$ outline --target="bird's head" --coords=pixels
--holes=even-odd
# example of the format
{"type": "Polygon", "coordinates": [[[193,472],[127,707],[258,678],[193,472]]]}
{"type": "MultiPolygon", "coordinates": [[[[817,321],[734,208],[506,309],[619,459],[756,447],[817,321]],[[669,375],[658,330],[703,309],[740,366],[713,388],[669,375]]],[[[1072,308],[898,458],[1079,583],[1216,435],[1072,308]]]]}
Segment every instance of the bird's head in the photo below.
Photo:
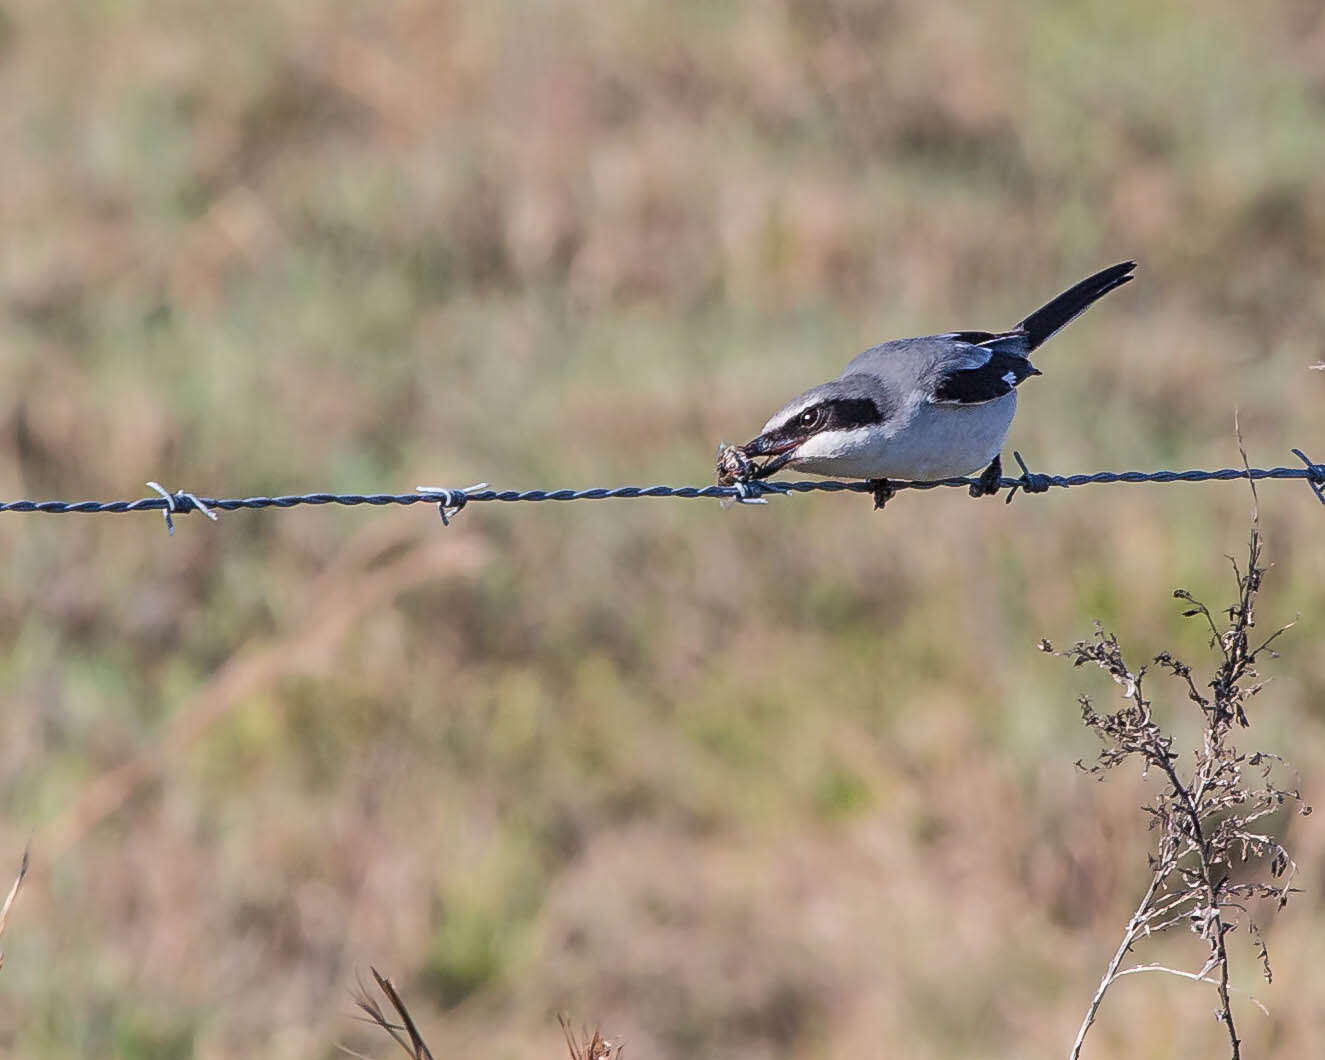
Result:
{"type": "Polygon", "coordinates": [[[848,376],[810,389],[788,403],[768,420],[759,436],[739,448],[748,458],[768,457],[756,470],[753,477],[763,479],[785,467],[802,465],[813,471],[817,465],[830,469],[834,461],[850,457],[876,442],[884,415],[881,381],[864,374],[848,376]]]}

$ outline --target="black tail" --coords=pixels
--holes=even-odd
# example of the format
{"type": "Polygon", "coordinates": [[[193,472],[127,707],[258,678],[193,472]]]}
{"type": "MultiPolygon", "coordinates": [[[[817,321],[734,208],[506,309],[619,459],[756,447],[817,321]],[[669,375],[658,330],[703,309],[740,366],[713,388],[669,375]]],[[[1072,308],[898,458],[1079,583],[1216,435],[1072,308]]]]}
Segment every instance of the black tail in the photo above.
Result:
{"type": "Polygon", "coordinates": [[[1095,302],[1109,292],[1133,279],[1132,273],[1136,266],[1135,262],[1127,261],[1103,270],[1080,282],[1025,318],[1016,328],[1026,334],[1028,351],[1036,349],[1095,302]]]}

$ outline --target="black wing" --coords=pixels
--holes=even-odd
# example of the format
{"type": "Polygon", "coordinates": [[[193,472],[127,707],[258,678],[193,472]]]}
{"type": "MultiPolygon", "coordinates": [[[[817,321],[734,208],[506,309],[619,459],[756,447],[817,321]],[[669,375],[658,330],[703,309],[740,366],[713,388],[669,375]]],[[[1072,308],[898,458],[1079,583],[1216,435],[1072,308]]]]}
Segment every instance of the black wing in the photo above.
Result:
{"type": "Polygon", "coordinates": [[[949,372],[940,379],[932,400],[940,403],[979,404],[1004,396],[1029,376],[1042,374],[1024,357],[991,350],[988,360],[978,367],[963,367],[949,372]]]}
{"type": "Polygon", "coordinates": [[[985,331],[976,331],[972,330],[947,333],[939,337],[953,340],[971,345],[980,345],[1004,337],[1010,333],[993,333],[985,331]]]}

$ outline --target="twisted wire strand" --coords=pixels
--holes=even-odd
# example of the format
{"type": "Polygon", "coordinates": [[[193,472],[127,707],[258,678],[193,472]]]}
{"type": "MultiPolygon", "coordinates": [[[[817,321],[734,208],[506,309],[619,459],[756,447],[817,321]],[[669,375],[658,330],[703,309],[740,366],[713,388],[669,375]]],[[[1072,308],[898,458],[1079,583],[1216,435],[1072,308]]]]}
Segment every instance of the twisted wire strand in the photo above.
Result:
{"type": "MultiPolygon", "coordinates": [[[[488,488],[486,483],[464,489],[422,488],[413,493],[344,494],[320,492],[291,495],[232,498],[203,497],[188,491],[169,492],[154,482],[148,484],[159,494],[130,501],[44,501],[18,500],[0,503],[0,512],[62,514],[91,514],[163,511],[167,527],[173,531],[173,516],[199,511],[214,519],[216,512],[274,508],[285,509],[306,505],[376,506],[434,504],[445,519],[474,502],[525,502],[660,498],[715,499],[745,503],[764,503],[767,496],[817,492],[872,493],[875,484],[865,481],[810,480],[786,481],[751,480],[730,485],[678,486],[664,485],[550,489],[502,490],[488,488]]],[[[1066,475],[1042,475],[1028,470],[1019,453],[1014,454],[1022,470],[1021,476],[1000,478],[1000,489],[1007,489],[1009,503],[1019,491],[1030,493],[1094,484],[1187,483],[1236,480],[1305,479],[1316,496],[1325,505],[1325,465],[1313,463],[1300,449],[1293,450],[1303,467],[1243,468],[1106,472],[1066,475]]],[[[899,481],[890,483],[895,490],[928,490],[943,487],[970,487],[979,481],[971,476],[933,481],[899,481]]]]}

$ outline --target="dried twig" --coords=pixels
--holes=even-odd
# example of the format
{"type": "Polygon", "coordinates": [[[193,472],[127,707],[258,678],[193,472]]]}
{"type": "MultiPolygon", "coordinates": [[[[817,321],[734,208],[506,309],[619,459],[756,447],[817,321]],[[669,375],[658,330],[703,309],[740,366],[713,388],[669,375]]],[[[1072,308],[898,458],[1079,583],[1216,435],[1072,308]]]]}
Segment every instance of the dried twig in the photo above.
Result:
{"type": "MultiPolygon", "coordinates": [[[[29,866],[29,850],[25,848],[17,876],[6,897],[0,909],[0,936],[3,936],[11,910],[26,878],[29,866]]],[[[3,967],[4,955],[0,950],[0,967],[3,967]]]]}
{"type": "MultiPolygon", "coordinates": [[[[379,1002],[360,982],[354,997],[355,1004],[364,1014],[361,1019],[382,1029],[414,1060],[434,1060],[404,1002],[390,979],[382,975],[374,968],[369,968],[376,984],[395,1012],[400,1022],[395,1022],[383,1009],[379,1002]]],[[[584,1040],[580,1041],[568,1021],[559,1014],[558,1019],[565,1037],[571,1060],[620,1060],[623,1051],[620,1043],[606,1040],[598,1030],[582,1032],[584,1040]]],[[[362,1055],[341,1046],[342,1051],[351,1056],[358,1057],[362,1055]]]]}
{"type": "Polygon", "coordinates": [[[597,1028],[591,1033],[586,1030],[582,1031],[583,1042],[578,1041],[573,1029],[566,1018],[559,1014],[558,1020],[565,1036],[571,1060],[619,1060],[623,1053],[622,1043],[605,1040],[597,1028]]]}
{"type": "Polygon", "coordinates": [[[393,1022],[386,1014],[379,1003],[360,982],[354,998],[356,1004],[364,1014],[363,1019],[379,1027],[392,1037],[413,1060],[434,1060],[407,1008],[391,980],[380,974],[376,968],[369,968],[377,985],[399,1017],[400,1024],[393,1022]]]}
{"type": "MultiPolygon", "coordinates": [[[[1249,726],[1248,703],[1266,686],[1255,669],[1260,656],[1277,657],[1271,646],[1289,625],[1258,642],[1253,638],[1255,603],[1265,572],[1258,519],[1254,516],[1244,568],[1232,560],[1238,597],[1219,617],[1183,588],[1173,594],[1188,605],[1182,615],[1199,619],[1209,627],[1217,661],[1213,679],[1202,686],[1187,665],[1167,651],[1154,656],[1153,664],[1174,677],[1204,720],[1202,740],[1186,767],[1173,749],[1174,739],[1156,719],[1144,689],[1148,667],[1130,668],[1116,636],[1097,625],[1094,637],[1060,653],[1078,666],[1092,663],[1105,671],[1123,688],[1124,706],[1111,713],[1098,713],[1088,696],[1079,697],[1083,721],[1104,743],[1094,764],[1080,768],[1099,775],[1135,757],[1163,778],[1164,790],[1143,808],[1157,837],[1148,859],[1152,876],[1088,1007],[1068,1057],[1076,1060],[1110,986],[1120,977],[1144,971],[1165,971],[1215,986],[1219,1001],[1218,1017],[1226,1029],[1232,1060],[1239,1060],[1241,1047],[1231,1003],[1226,937],[1240,925],[1250,899],[1269,898],[1280,908],[1288,901],[1297,866],[1266,820],[1288,804],[1310,814],[1297,787],[1281,786],[1282,759],[1270,754],[1242,752],[1233,744],[1233,734],[1249,726]],[[1124,966],[1134,946],[1146,938],[1183,923],[1204,942],[1206,953],[1203,967],[1195,973],[1150,964],[1124,966]]],[[[1270,976],[1268,953],[1258,928],[1248,926],[1268,983],[1270,976]]]]}

